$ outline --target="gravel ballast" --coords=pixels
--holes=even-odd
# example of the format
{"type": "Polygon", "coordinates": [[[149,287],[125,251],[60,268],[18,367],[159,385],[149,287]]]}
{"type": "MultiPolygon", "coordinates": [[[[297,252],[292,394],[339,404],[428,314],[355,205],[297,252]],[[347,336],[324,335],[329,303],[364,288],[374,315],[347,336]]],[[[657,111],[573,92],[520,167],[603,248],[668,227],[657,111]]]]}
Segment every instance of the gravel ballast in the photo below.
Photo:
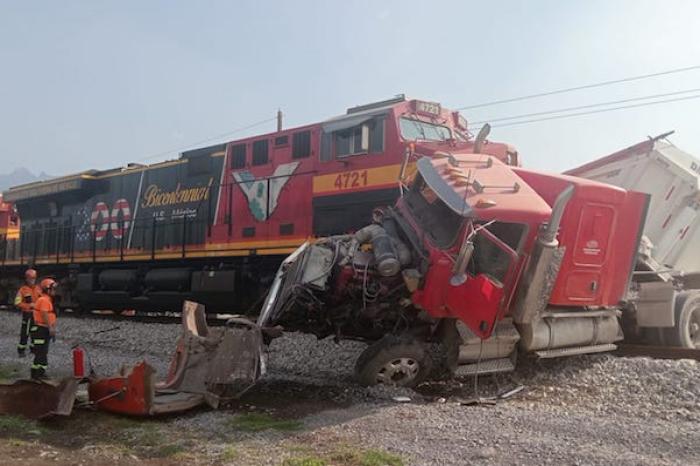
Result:
{"type": "MultiPolygon", "coordinates": [[[[314,336],[291,334],[275,340],[269,350],[269,371],[259,386],[237,406],[227,411],[199,411],[167,420],[176,430],[193,430],[212,440],[201,451],[218,451],[223,448],[217,439],[231,418],[242,410],[259,409],[288,413],[304,422],[302,431],[289,434],[267,431],[241,434],[239,440],[252,449],[261,444],[267,455],[249,460],[251,464],[280,464],[286,454],[281,446],[292,441],[321,447],[332,439],[336,442],[379,448],[398,455],[408,464],[700,464],[698,449],[700,442],[700,364],[689,360],[674,361],[595,355],[540,362],[523,360],[515,373],[479,378],[478,395],[491,396],[524,384],[525,390],[512,398],[492,405],[466,406],[464,401],[474,397],[474,379],[432,382],[419,387],[417,391],[392,387],[359,387],[353,380],[354,361],[366,345],[356,342],[335,343],[332,339],[317,341],[314,336]],[[409,397],[409,403],[396,403],[396,397],[409,397]]],[[[107,375],[144,358],[164,375],[181,326],[94,318],[80,318],[64,315],[59,318],[58,337],[49,354],[51,375],[71,374],[71,347],[79,343],[86,347],[96,372],[107,375]]],[[[0,311],[0,361],[3,365],[24,366],[28,375],[30,359],[18,359],[15,349],[20,317],[15,311],[0,311]]]]}

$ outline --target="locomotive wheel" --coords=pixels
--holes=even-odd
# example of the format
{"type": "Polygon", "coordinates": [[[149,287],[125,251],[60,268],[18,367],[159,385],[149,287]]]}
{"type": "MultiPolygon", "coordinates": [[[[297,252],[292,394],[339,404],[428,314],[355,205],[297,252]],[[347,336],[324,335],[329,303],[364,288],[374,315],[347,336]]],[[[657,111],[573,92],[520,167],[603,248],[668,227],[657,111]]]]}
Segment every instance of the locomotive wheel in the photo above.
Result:
{"type": "Polygon", "coordinates": [[[666,340],[668,344],[675,346],[700,349],[700,293],[696,292],[683,292],[677,299],[675,305],[675,313],[676,327],[666,329],[666,340]]]}
{"type": "Polygon", "coordinates": [[[417,341],[392,335],[387,335],[367,348],[356,361],[355,374],[360,384],[367,386],[382,384],[413,387],[419,384],[429,375],[431,366],[430,360],[423,346],[417,341]]]}

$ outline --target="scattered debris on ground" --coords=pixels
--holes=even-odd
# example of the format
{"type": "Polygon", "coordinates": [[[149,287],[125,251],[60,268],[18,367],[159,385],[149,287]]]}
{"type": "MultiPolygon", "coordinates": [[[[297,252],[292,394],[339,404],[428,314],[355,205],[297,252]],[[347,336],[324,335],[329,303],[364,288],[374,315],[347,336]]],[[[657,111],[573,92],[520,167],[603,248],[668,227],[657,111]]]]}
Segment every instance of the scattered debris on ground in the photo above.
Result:
{"type": "MultiPolygon", "coordinates": [[[[36,421],[8,416],[0,416],[0,454],[9,462],[40,464],[132,464],[136,461],[157,465],[184,464],[350,465],[355,466],[457,464],[697,464],[700,460],[696,445],[700,444],[700,366],[696,361],[614,357],[609,355],[584,356],[552,361],[522,361],[516,373],[479,377],[475,388],[474,379],[433,381],[413,390],[394,387],[361,387],[353,381],[353,362],[365,345],[355,342],[317,341],[313,336],[293,334],[274,340],[270,349],[268,371],[257,387],[219,412],[203,408],[181,415],[145,420],[117,416],[76,408],[70,418],[36,421]],[[515,391],[507,400],[467,405],[463,402],[515,391]]],[[[94,368],[107,375],[144,358],[164,377],[181,325],[61,317],[57,341],[50,351],[50,373],[54,376],[71,375],[71,347],[78,342],[87,348],[94,368]]],[[[20,316],[10,311],[0,313],[0,379],[28,375],[30,360],[16,358],[14,330],[20,316]]]]}

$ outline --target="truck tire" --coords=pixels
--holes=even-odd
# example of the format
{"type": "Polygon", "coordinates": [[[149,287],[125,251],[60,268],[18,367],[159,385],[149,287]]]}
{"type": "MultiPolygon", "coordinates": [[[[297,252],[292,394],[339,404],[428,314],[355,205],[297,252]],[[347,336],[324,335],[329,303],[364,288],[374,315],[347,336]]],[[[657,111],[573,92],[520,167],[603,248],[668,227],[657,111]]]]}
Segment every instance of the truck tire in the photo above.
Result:
{"type": "Polygon", "coordinates": [[[371,345],[357,359],[355,367],[355,374],[358,381],[361,385],[368,386],[380,384],[394,385],[408,387],[414,387],[426,379],[431,369],[431,361],[423,345],[411,338],[392,335],[387,335],[371,345]]]}
{"type": "Polygon", "coordinates": [[[693,348],[700,349],[700,292],[696,291],[686,291],[678,294],[674,308],[675,310],[675,319],[676,323],[675,327],[666,329],[666,341],[669,345],[687,348],[693,348]]]}

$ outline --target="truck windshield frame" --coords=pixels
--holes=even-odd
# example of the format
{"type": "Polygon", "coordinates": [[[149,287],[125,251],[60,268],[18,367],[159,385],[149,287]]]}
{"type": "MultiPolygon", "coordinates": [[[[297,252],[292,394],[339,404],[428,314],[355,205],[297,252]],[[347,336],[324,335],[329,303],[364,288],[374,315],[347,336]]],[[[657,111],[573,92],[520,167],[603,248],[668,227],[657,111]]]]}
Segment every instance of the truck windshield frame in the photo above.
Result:
{"type": "Polygon", "coordinates": [[[465,219],[447,206],[432,190],[421,176],[417,175],[415,180],[410,189],[404,197],[406,205],[411,215],[424,233],[428,236],[437,247],[444,249],[452,247],[460,236],[465,219]]]}
{"type": "Polygon", "coordinates": [[[449,127],[420,120],[414,118],[400,117],[400,127],[402,139],[411,141],[416,140],[443,142],[453,138],[452,131],[449,127]]]}

